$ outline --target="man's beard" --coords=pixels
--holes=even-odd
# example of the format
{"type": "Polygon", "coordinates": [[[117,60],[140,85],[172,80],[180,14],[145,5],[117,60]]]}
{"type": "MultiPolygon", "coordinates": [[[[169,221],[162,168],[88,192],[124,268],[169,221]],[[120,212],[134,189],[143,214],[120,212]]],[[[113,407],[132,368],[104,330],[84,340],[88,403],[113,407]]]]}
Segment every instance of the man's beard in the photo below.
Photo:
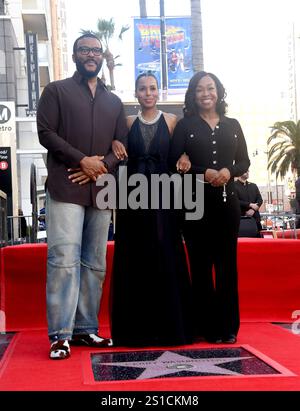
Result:
{"type": "Polygon", "coordinates": [[[86,70],[85,66],[84,68],[84,63],[78,60],[75,61],[77,70],[84,78],[91,78],[96,77],[101,69],[102,65],[102,60],[98,65],[95,60],[92,60],[97,66],[95,70],[93,71],[86,70]]]}

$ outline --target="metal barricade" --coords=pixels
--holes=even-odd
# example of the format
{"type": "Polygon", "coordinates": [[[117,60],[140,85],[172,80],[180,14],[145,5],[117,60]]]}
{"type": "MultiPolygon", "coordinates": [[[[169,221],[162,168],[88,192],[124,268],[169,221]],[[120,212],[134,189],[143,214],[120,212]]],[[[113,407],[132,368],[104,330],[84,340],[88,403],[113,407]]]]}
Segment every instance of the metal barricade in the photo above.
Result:
{"type": "Polygon", "coordinates": [[[43,213],[38,216],[28,215],[8,216],[6,222],[7,220],[8,236],[7,245],[14,245],[28,243],[36,243],[47,242],[47,237],[45,227],[45,223],[42,223],[44,217],[43,213]],[[34,220],[38,221],[38,225],[33,223],[34,220]]]}
{"type": "Polygon", "coordinates": [[[287,238],[297,238],[297,221],[300,216],[296,214],[292,213],[260,213],[261,217],[261,223],[264,231],[268,231],[272,232],[277,233],[276,237],[287,238]]]}

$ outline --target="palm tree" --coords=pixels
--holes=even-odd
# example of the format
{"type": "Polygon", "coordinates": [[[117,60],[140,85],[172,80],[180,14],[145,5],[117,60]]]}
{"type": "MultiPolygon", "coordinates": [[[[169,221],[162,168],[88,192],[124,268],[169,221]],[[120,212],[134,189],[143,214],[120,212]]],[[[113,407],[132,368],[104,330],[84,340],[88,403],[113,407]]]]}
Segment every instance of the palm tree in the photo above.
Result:
{"type": "Polygon", "coordinates": [[[270,147],[268,151],[268,169],[270,169],[272,173],[276,173],[276,179],[279,174],[282,179],[287,173],[290,167],[297,172],[298,177],[300,177],[300,121],[296,122],[292,121],[284,121],[282,122],[276,122],[272,128],[272,133],[267,142],[270,147]]]}
{"type": "Polygon", "coordinates": [[[191,33],[192,55],[192,61],[193,69],[194,73],[200,71],[204,69],[203,47],[202,34],[202,28],[201,5],[201,0],[190,0],[191,14],[191,33]]]}
{"type": "MultiPolygon", "coordinates": [[[[85,30],[81,30],[81,34],[88,33],[92,33],[98,37],[103,43],[105,49],[103,55],[106,61],[107,67],[109,72],[110,80],[110,85],[112,90],[115,90],[114,74],[114,70],[116,66],[121,66],[120,62],[116,64],[116,59],[120,57],[119,55],[115,56],[114,57],[112,53],[109,48],[109,42],[113,37],[115,33],[115,24],[112,17],[110,20],[98,19],[97,26],[97,31],[85,30]]],[[[127,24],[126,26],[122,26],[118,37],[121,41],[124,33],[130,28],[127,24]]]]}

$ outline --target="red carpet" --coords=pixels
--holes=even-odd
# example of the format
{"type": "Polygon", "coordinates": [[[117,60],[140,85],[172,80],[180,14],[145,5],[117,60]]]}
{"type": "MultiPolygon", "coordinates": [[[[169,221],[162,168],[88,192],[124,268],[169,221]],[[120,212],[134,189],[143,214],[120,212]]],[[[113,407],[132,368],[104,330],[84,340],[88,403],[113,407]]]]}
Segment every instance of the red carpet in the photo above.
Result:
{"type": "MultiPolygon", "coordinates": [[[[274,325],[263,323],[242,323],[237,346],[242,345],[248,346],[262,354],[291,372],[295,376],[282,375],[262,376],[258,377],[252,376],[228,376],[173,378],[161,378],[148,380],[113,382],[90,382],[91,366],[88,353],[98,351],[80,347],[72,347],[72,356],[66,361],[48,361],[48,339],[45,331],[24,331],[20,333],[14,346],[9,349],[9,354],[0,364],[0,391],[88,391],[222,391],[256,391],[260,390],[267,391],[292,391],[300,389],[300,361],[299,357],[300,343],[300,336],[294,335],[283,329],[274,325]]],[[[196,348],[214,347],[206,343],[199,343],[185,347],[196,348]]],[[[105,351],[121,351],[121,348],[113,348],[105,351]]]]}
{"type": "Polygon", "coordinates": [[[300,308],[300,241],[285,239],[255,239],[239,238],[238,255],[239,281],[239,286],[241,313],[241,319],[245,321],[281,321],[292,322],[291,316],[293,311],[300,308]]]}
{"type": "MultiPolygon", "coordinates": [[[[292,312],[300,307],[300,241],[284,239],[252,239],[240,238],[238,252],[240,304],[242,321],[281,321],[290,322],[292,312]]],[[[2,261],[2,269],[0,289],[0,309],[6,313],[6,326],[8,331],[33,328],[46,328],[45,286],[46,282],[46,258],[47,248],[46,244],[25,245],[8,247],[1,249],[2,261]]],[[[113,252],[113,242],[108,242],[107,273],[101,309],[101,325],[108,326],[108,292],[113,252]]]]}
{"type": "MultiPolygon", "coordinates": [[[[239,284],[242,321],[238,344],[246,346],[266,357],[267,363],[273,361],[291,375],[284,374],[268,376],[225,376],[173,378],[162,378],[147,380],[114,382],[95,382],[91,376],[90,352],[96,352],[87,348],[72,347],[72,357],[65,361],[48,361],[49,346],[46,329],[45,298],[46,263],[46,244],[16,246],[1,249],[0,308],[6,315],[7,331],[21,331],[14,339],[0,362],[0,391],[168,391],[300,391],[300,337],[278,326],[269,323],[273,321],[282,322],[292,322],[292,312],[300,308],[300,242],[296,240],[240,239],[238,259],[239,265],[239,284]]],[[[113,248],[113,243],[108,244],[108,273],[102,303],[100,317],[103,335],[109,335],[108,323],[107,300],[113,248]]],[[[205,343],[195,343],[189,348],[213,347],[205,343]]],[[[120,351],[120,348],[112,348],[105,351],[120,351]]]]}

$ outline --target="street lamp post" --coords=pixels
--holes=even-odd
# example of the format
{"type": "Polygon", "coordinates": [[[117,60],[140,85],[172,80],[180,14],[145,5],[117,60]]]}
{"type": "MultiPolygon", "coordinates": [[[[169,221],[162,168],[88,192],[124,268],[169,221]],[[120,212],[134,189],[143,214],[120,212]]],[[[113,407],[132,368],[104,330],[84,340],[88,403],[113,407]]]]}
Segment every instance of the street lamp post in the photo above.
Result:
{"type": "MultiPolygon", "coordinates": [[[[267,179],[268,189],[268,204],[272,204],[273,199],[272,199],[271,182],[270,170],[268,166],[269,151],[268,150],[263,152],[267,155],[267,175],[268,181],[267,179]]],[[[278,196],[277,197],[278,199],[278,196]]]]}
{"type": "Polygon", "coordinates": [[[279,212],[279,198],[278,191],[278,187],[277,174],[276,177],[275,183],[276,189],[276,202],[277,206],[276,211],[277,209],[277,215],[279,212]]]}
{"type": "Polygon", "coordinates": [[[270,173],[268,170],[268,204],[272,204],[273,199],[272,198],[271,184],[270,179],[270,173]]]}
{"type": "Polygon", "coordinates": [[[161,42],[161,62],[162,82],[162,88],[163,92],[167,92],[167,68],[166,57],[167,53],[166,52],[166,32],[165,15],[164,4],[164,0],[160,0],[160,22],[161,42]]]}

